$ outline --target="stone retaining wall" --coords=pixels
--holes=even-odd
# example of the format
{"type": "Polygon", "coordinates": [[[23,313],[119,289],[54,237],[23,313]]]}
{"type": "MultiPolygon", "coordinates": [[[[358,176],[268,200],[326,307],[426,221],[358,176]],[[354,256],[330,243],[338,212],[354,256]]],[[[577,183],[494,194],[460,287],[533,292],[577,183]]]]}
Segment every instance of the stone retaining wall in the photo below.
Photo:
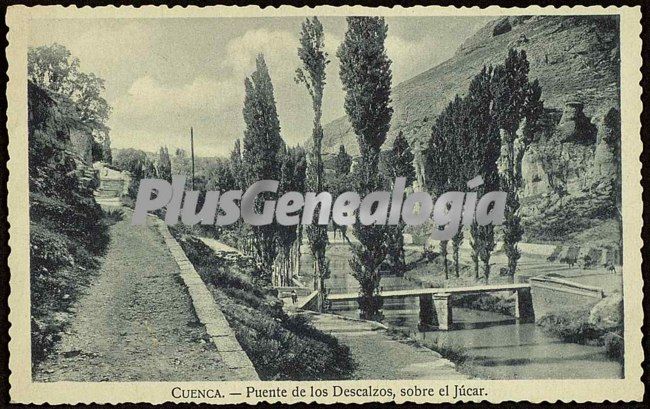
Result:
{"type": "Polygon", "coordinates": [[[198,319],[204,326],[212,342],[217,349],[227,367],[235,371],[241,376],[241,380],[259,380],[259,377],[250,359],[237,340],[224,315],[216,304],[212,295],[186,255],[165,224],[159,219],[155,218],[155,223],[180,270],[180,276],[190,295],[198,319]]]}
{"type": "Polygon", "coordinates": [[[588,286],[565,280],[549,277],[532,277],[530,281],[533,303],[535,311],[535,315],[538,319],[547,314],[564,310],[569,306],[577,308],[581,308],[590,309],[601,300],[604,296],[603,290],[600,288],[588,286]]]}

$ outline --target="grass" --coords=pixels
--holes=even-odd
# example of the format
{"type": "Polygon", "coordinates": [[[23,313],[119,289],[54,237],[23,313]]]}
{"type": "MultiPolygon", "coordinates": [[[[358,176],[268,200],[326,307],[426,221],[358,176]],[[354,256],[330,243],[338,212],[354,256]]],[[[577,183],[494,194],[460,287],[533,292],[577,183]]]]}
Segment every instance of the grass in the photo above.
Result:
{"type": "Polygon", "coordinates": [[[183,234],[178,230],[172,229],[188,257],[211,291],[215,300],[221,309],[233,330],[238,340],[250,358],[263,380],[324,380],[347,379],[353,374],[354,366],[348,347],[340,344],[336,338],[313,327],[305,317],[287,315],[282,308],[282,302],[274,295],[272,290],[258,286],[252,281],[253,266],[227,260],[218,256],[200,240],[191,235],[183,234]]]}

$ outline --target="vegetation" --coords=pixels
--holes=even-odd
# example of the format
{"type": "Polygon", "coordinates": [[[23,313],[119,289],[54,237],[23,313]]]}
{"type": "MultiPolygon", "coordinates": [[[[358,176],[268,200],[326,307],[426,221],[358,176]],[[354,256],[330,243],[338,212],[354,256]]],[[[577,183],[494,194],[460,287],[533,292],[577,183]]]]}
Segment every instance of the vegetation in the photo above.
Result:
{"type": "MultiPolygon", "coordinates": [[[[351,156],[346,151],[344,145],[340,145],[338,153],[334,159],[333,172],[326,177],[325,184],[328,190],[333,197],[337,197],[344,192],[348,191],[353,182],[350,175],[352,160],[351,156]]],[[[337,230],[341,235],[348,243],[351,243],[347,235],[347,225],[339,225],[332,221],[333,235],[336,237],[337,230]]]]}
{"type": "Polygon", "coordinates": [[[521,218],[518,213],[520,207],[519,196],[519,190],[522,184],[521,162],[526,149],[530,142],[534,128],[543,110],[543,104],[541,100],[541,89],[537,81],[530,82],[528,78],[529,64],[525,51],[518,51],[511,49],[503,65],[497,66],[493,73],[492,86],[494,118],[501,132],[502,155],[500,159],[504,164],[504,169],[500,175],[501,190],[508,192],[505,213],[505,220],[503,226],[503,245],[508,261],[509,275],[514,276],[518,261],[521,255],[517,246],[522,237],[521,218]],[[516,134],[522,124],[524,120],[520,136],[516,134]]]}
{"type": "Polygon", "coordinates": [[[120,170],[128,171],[131,175],[132,181],[129,187],[128,196],[134,201],[137,197],[138,189],[139,191],[140,180],[146,178],[153,178],[157,177],[157,172],[152,160],[146,153],[140,150],[130,148],[118,150],[113,157],[113,165],[120,170]]]}
{"type": "MultiPolygon", "coordinates": [[[[281,172],[281,164],[279,158],[279,152],[284,148],[284,143],[280,135],[280,125],[277,113],[272,82],[263,56],[260,54],[256,60],[256,69],[251,76],[245,80],[245,96],[243,114],[246,126],[243,141],[243,154],[244,172],[249,186],[260,180],[279,180],[281,172]]],[[[259,270],[262,275],[256,279],[267,285],[271,284],[271,273],[273,264],[277,254],[276,238],[277,234],[277,226],[273,224],[251,226],[252,233],[250,239],[254,254],[261,266],[259,270]]],[[[256,212],[261,212],[265,200],[269,199],[272,195],[267,193],[258,196],[255,206],[256,212]]]]}
{"type": "Polygon", "coordinates": [[[158,161],[156,171],[158,178],[168,181],[170,184],[172,181],[172,165],[167,147],[160,147],[158,157],[158,161]]]}
{"type": "Polygon", "coordinates": [[[28,57],[28,133],[29,167],[31,317],[32,364],[38,364],[60,338],[82,288],[88,285],[94,269],[98,267],[98,257],[102,255],[109,241],[107,226],[119,217],[118,213],[105,220],[101,209],[94,200],[92,179],[84,176],[83,169],[78,167],[79,160],[71,146],[70,131],[76,131],[91,135],[101,135],[108,130],[103,123],[110,110],[101,96],[95,94],[103,90],[103,81],[91,74],[82,73],[78,69],[79,62],[62,46],[54,45],[29,50],[28,57]]]}
{"type": "MultiPolygon", "coordinates": [[[[509,261],[508,268],[509,274],[513,277],[520,254],[516,246],[522,237],[523,231],[518,213],[519,205],[518,190],[521,186],[521,160],[542,110],[541,91],[537,83],[528,81],[528,65],[525,52],[510,51],[504,64],[494,67],[485,67],[472,79],[467,93],[464,97],[456,96],[435,120],[426,153],[427,165],[426,172],[427,188],[437,195],[449,191],[466,191],[466,183],[478,176],[482,177],[482,184],[473,187],[468,197],[478,198],[485,193],[500,188],[507,193],[506,213],[503,227],[504,249],[509,261]]],[[[483,274],[487,283],[490,276],[490,258],[495,246],[494,225],[481,226],[473,219],[470,228],[475,277],[479,279],[479,264],[483,265],[483,274]]],[[[460,276],[459,250],[464,235],[462,228],[452,240],[452,250],[456,276],[460,276]]],[[[441,241],[440,252],[445,261],[445,276],[448,277],[447,254],[447,241],[441,241]]]]}
{"type": "MultiPolygon", "coordinates": [[[[353,171],[357,194],[364,196],[373,191],[381,190],[383,183],[378,171],[380,150],[386,138],[393,110],[389,105],[392,75],[390,67],[391,62],[386,53],[384,44],[388,27],[382,17],[347,17],[348,26],[344,40],[337,52],[340,63],[340,77],[346,94],[344,107],[356,135],[360,150],[360,161],[353,171]]],[[[360,244],[352,244],[353,257],[350,261],[354,276],[360,285],[359,305],[362,319],[375,319],[380,316],[382,300],[378,295],[380,276],[378,269],[386,256],[387,248],[385,244],[387,226],[377,225],[362,225],[358,220],[354,227],[354,233],[360,244]]]]}
{"type": "MultiPolygon", "coordinates": [[[[276,275],[274,285],[293,285],[291,278],[293,272],[297,270],[300,262],[300,247],[302,230],[300,224],[287,226],[278,224],[277,244],[279,248],[279,256],[276,260],[276,275]]],[[[300,192],[305,191],[306,154],[303,148],[299,146],[297,147],[285,148],[281,158],[282,164],[279,191],[279,195],[289,192],[300,192]]]]}
{"type": "Polygon", "coordinates": [[[348,347],[338,343],[337,339],[316,329],[302,316],[289,316],[282,311],[281,303],[268,288],[256,284],[254,277],[258,275],[253,266],[226,260],[218,256],[198,239],[186,235],[181,237],[175,228],[173,233],[180,238],[180,244],[202,278],[210,286],[215,300],[223,312],[234,331],[237,339],[251,359],[262,380],[321,380],[348,379],[355,368],[348,347]]]}
{"type": "Polygon", "coordinates": [[[515,307],[513,299],[497,296],[487,293],[480,293],[476,294],[471,294],[459,295],[451,299],[454,306],[467,308],[476,310],[500,313],[506,315],[513,316],[515,307]]]}
{"type": "Polygon", "coordinates": [[[607,330],[600,327],[589,322],[590,309],[570,308],[562,311],[549,313],[540,318],[537,322],[543,329],[546,333],[561,339],[566,342],[593,345],[601,345],[605,347],[605,351],[611,358],[616,359],[622,363],[624,350],[623,327],[607,330]]]}
{"type": "Polygon", "coordinates": [[[91,132],[95,139],[102,141],[108,137],[109,128],[106,124],[110,114],[111,108],[102,95],[105,89],[104,80],[91,73],[85,73],[80,70],[80,62],[78,58],[72,56],[69,50],[60,44],[53,44],[28,49],[27,59],[29,80],[38,87],[47,90],[56,96],[58,104],[60,110],[68,112],[70,117],[82,124],[91,132]]]}
{"type": "MultiPolygon", "coordinates": [[[[307,186],[312,192],[320,193],[324,187],[324,170],[321,151],[323,135],[323,130],[321,121],[322,115],[322,102],[326,76],[326,67],[329,62],[327,54],[324,50],[324,34],[322,25],[316,16],[312,19],[307,18],[303,23],[301,29],[300,46],[298,50],[298,55],[302,62],[303,67],[296,70],[296,82],[304,84],[312,100],[312,105],[314,113],[314,123],[312,133],[312,149],[310,153],[307,171],[307,186]]],[[[315,224],[308,224],[306,228],[309,245],[314,261],[314,288],[320,292],[317,308],[320,312],[323,305],[326,292],[325,281],[330,275],[329,264],[325,254],[328,241],[327,226],[315,224]]],[[[317,220],[319,212],[314,212],[315,220],[317,220]]]]}
{"type": "MultiPolygon", "coordinates": [[[[411,187],[415,179],[415,172],[413,165],[414,155],[408,142],[401,131],[394,141],[392,149],[382,154],[380,164],[380,171],[386,179],[386,185],[392,188],[396,178],[402,177],[405,178],[405,187],[411,187]]],[[[406,269],[404,245],[404,231],[406,224],[400,219],[397,225],[391,226],[387,229],[387,259],[392,271],[402,276],[406,269]]]]}

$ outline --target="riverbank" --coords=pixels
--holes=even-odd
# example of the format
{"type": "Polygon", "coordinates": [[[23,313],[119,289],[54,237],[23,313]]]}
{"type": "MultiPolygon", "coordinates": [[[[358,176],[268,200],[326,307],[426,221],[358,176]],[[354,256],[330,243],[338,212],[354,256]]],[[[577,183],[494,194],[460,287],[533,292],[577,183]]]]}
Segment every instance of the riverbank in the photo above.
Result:
{"type": "Polygon", "coordinates": [[[354,363],[346,346],[341,344],[336,338],[313,327],[303,315],[289,315],[282,309],[282,301],[277,298],[277,291],[271,288],[259,285],[253,278],[254,265],[237,251],[214,241],[200,239],[194,235],[185,233],[179,228],[173,228],[173,233],[204,282],[235,333],[237,340],[251,360],[262,380],[334,380],[349,379],[354,369],[354,363]]]}
{"type": "Polygon", "coordinates": [[[342,344],[347,346],[356,364],[356,368],[351,379],[396,379],[402,380],[419,379],[443,379],[447,380],[462,379],[469,379],[468,375],[460,372],[454,363],[435,351],[387,330],[385,326],[370,321],[354,320],[332,314],[321,314],[310,312],[302,312],[301,315],[307,316],[314,327],[337,338],[342,344]]]}

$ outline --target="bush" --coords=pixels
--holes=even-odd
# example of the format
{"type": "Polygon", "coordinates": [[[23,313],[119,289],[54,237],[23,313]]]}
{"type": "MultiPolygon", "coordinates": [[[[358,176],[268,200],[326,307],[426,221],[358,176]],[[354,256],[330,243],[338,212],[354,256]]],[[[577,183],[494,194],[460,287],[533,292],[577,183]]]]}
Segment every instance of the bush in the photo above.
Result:
{"type": "Polygon", "coordinates": [[[610,357],[622,363],[624,358],[624,339],[621,335],[616,333],[608,332],[602,337],[602,341],[605,347],[606,354],[610,357]]]}
{"type": "MultiPolygon", "coordinates": [[[[213,295],[233,330],[238,340],[256,368],[261,378],[265,380],[329,380],[349,378],[354,370],[354,365],[348,347],[340,344],[336,338],[314,328],[304,316],[289,316],[282,310],[282,302],[268,290],[255,285],[251,277],[252,269],[250,265],[220,257],[201,241],[195,237],[184,235],[180,240],[180,244],[204,281],[210,284],[213,295]]],[[[175,228],[171,231],[178,237],[180,232],[175,228]]]]}
{"type": "Polygon", "coordinates": [[[477,294],[469,294],[452,297],[452,304],[457,307],[461,307],[483,311],[487,311],[499,313],[507,315],[514,315],[515,304],[513,298],[505,298],[483,293],[477,294]]]}
{"type": "Polygon", "coordinates": [[[589,316],[589,310],[576,309],[546,314],[538,320],[538,324],[549,334],[565,341],[582,344],[599,343],[601,338],[605,333],[603,330],[588,322],[589,316]]]}

